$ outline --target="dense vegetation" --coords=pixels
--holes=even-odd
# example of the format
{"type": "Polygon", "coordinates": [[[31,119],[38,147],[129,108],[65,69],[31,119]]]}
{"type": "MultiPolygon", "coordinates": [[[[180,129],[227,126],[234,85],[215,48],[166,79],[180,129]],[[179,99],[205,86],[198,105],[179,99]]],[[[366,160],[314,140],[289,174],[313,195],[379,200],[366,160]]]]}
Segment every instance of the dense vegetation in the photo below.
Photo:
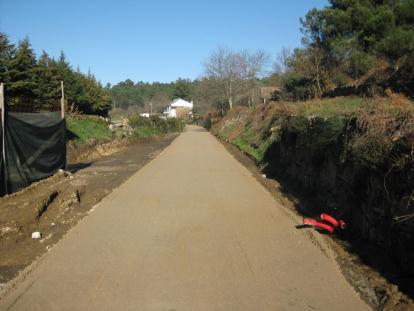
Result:
{"type": "Polygon", "coordinates": [[[112,97],[114,108],[123,109],[128,109],[132,112],[139,111],[150,111],[152,106],[153,112],[162,112],[163,108],[173,99],[180,98],[187,100],[191,100],[193,95],[193,91],[195,83],[189,80],[179,79],[177,81],[169,83],[163,83],[157,82],[151,83],[139,82],[135,83],[129,79],[127,79],[109,88],[112,97]]]}
{"type": "Polygon", "coordinates": [[[128,121],[134,132],[133,133],[136,137],[141,138],[146,138],[160,135],[165,134],[171,132],[179,132],[183,130],[184,124],[181,120],[176,118],[162,119],[156,116],[151,116],[150,118],[142,117],[138,115],[134,115],[129,117],[128,121]]]}
{"type": "Polygon", "coordinates": [[[57,109],[61,95],[60,82],[64,80],[65,96],[68,107],[75,109],[83,113],[105,115],[111,107],[111,102],[110,95],[107,89],[103,88],[100,83],[91,73],[85,74],[78,70],[74,70],[67,61],[63,52],[57,60],[50,57],[45,51],[37,58],[27,38],[20,41],[17,46],[9,42],[7,35],[0,32],[0,82],[5,83],[5,88],[6,100],[10,107],[15,107],[27,111],[48,110],[57,109]]]}
{"type": "Polygon", "coordinates": [[[68,140],[77,145],[88,143],[100,143],[110,141],[114,138],[118,137],[135,138],[147,138],[161,135],[173,132],[179,132],[183,130],[184,126],[183,122],[175,118],[169,119],[162,119],[155,116],[148,118],[142,117],[138,115],[131,115],[123,127],[113,127],[113,130],[110,129],[108,119],[93,115],[73,115],[66,118],[68,133],[67,131],[68,140]]]}
{"type": "Polygon", "coordinates": [[[301,21],[303,34],[302,47],[296,49],[291,53],[285,50],[280,55],[279,75],[285,92],[281,95],[286,99],[307,99],[315,97],[320,97],[330,91],[335,96],[339,88],[348,88],[348,94],[357,92],[364,93],[381,92],[388,87],[404,92],[410,96],[414,96],[414,0],[330,0],[330,6],[320,10],[312,8],[301,21]]]}

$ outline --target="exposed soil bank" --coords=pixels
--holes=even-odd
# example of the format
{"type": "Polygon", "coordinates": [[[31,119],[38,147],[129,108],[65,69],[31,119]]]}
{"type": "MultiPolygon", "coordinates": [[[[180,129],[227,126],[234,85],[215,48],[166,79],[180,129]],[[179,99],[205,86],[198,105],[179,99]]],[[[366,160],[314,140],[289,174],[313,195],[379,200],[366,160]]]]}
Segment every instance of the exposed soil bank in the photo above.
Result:
{"type": "Polygon", "coordinates": [[[34,184],[20,192],[0,198],[0,287],[13,278],[24,268],[45,252],[54,244],[61,239],[63,235],[81,219],[104,197],[147,163],[163,149],[171,143],[178,134],[169,134],[162,138],[156,138],[133,142],[124,140],[96,146],[82,147],[82,151],[72,152],[67,172],[61,172],[47,179],[34,184]],[[31,239],[31,233],[37,231],[41,233],[41,239],[31,239]]]}

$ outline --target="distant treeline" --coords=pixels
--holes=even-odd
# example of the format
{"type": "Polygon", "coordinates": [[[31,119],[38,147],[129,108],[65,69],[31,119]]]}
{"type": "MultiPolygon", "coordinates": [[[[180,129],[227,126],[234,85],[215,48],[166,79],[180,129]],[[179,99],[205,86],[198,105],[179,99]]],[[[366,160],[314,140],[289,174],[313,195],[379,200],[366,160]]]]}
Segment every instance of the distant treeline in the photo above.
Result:
{"type": "Polygon", "coordinates": [[[279,56],[279,66],[274,78],[280,78],[284,91],[282,95],[283,99],[307,99],[321,96],[326,93],[338,94],[346,92],[359,92],[382,91],[386,88],[405,93],[414,98],[414,0],[330,0],[330,5],[322,9],[311,9],[301,21],[303,37],[302,46],[291,51],[284,49],[279,56]]]}
{"type": "Polygon", "coordinates": [[[11,43],[5,33],[0,33],[0,82],[5,83],[5,91],[7,103],[11,106],[31,107],[32,110],[38,110],[47,109],[56,105],[61,96],[60,81],[64,81],[65,97],[69,107],[73,106],[79,111],[84,113],[106,115],[111,106],[111,100],[109,90],[103,87],[90,72],[87,74],[82,73],[79,69],[74,70],[67,61],[63,52],[58,59],[51,58],[44,50],[38,58],[35,54],[27,37],[20,41],[17,46],[11,43]]]}
{"type": "Polygon", "coordinates": [[[130,78],[111,87],[110,91],[114,108],[144,110],[149,111],[152,105],[153,112],[161,112],[164,107],[173,99],[180,98],[187,100],[191,100],[193,96],[194,88],[197,82],[184,79],[179,79],[174,82],[168,83],[152,82],[154,83],[146,83],[141,81],[136,83],[134,83],[130,78]]]}

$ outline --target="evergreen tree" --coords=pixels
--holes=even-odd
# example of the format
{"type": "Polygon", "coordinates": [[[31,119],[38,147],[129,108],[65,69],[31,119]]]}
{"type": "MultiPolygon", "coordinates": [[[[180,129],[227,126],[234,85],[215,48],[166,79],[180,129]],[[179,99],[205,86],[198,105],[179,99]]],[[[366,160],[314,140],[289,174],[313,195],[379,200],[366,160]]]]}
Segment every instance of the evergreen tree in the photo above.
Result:
{"type": "Polygon", "coordinates": [[[15,49],[14,45],[10,43],[8,39],[6,34],[0,32],[0,82],[4,83],[9,81],[9,79],[8,72],[11,60],[14,57],[15,49]]]}
{"type": "Polygon", "coordinates": [[[192,94],[192,85],[191,81],[179,78],[174,84],[173,86],[174,90],[173,96],[176,98],[181,98],[187,100],[188,100],[191,98],[192,94]]]}
{"type": "Polygon", "coordinates": [[[9,82],[6,87],[8,98],[10,98],[9,103],[14,104],[22,103],[27,104],[31,103],[33,104],[36,97],[36,91],[38,86],[36,76],[36,65],[37,67],[36,59],[27,37],[24,40],[20,41],[15,55],[10,61],[8,73],[9,78],[9,82]]]}
{"type": "Polygon", "coordinates": [[[60,86],[60,82],[57,75],[55,66],[54,62],[44,50],[38,61],[38,64],[36,70],[36,75],[38,87],[37,90],[37,99],[40,105],[52,109],[57,106],[57,105],[61,96],[60,86]]]}

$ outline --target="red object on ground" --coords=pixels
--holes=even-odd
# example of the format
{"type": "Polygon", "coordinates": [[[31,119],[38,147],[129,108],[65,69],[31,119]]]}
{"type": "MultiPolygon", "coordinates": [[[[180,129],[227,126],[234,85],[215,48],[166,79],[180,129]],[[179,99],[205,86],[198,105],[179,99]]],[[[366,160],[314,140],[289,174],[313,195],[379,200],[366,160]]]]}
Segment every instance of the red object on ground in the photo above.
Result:
{"type": "Polygon", "coordinates": [[[328,214],[324,213],[323,212],[320,216],[321,219],[327,222],[333,226],[333,227],[337,228],[339,225],[339,223],[335,218],[328,214]]]}
{"type": "Polygon", "coordinates": [[[314,219],[308,218],[304,218],[303,220],[303,224],[312,226],[316,228],[325,230],[329,232],[329,233],[333,233],[334,232],[334,228],[333,227],[329,225],[318,221],[314,219]]]}

